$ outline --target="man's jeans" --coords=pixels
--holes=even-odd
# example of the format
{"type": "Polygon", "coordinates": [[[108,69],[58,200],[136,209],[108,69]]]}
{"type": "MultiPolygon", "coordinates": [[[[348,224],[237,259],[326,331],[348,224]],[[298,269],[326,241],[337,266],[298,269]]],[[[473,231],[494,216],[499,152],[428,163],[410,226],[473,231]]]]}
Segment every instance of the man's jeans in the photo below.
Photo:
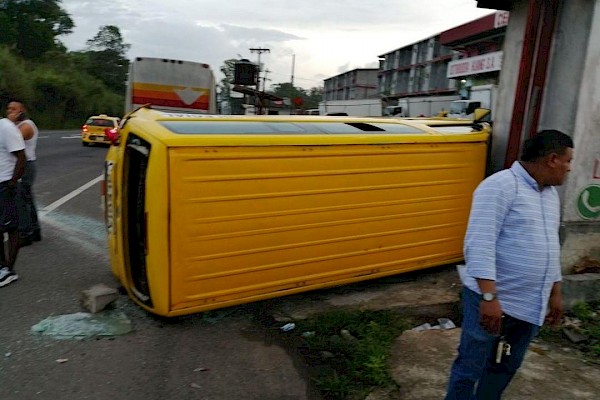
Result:
{"type": "Polygon", "coordinates": [[[500,337],[488,333],[481,326],[479,322],[479,304],[482,296],[465,287],[463,291],[463,318],[461,340],[458,350],[458,355],[452,366],[446,400],[489,400],[500,399],[503,392],[520,366],[530,342],[539,330],[538,326],[505,315],[502,322],[505,340],[511,345],[511,354],[503,357],[502,363],[496,364],[496,349],[500,337]]]}

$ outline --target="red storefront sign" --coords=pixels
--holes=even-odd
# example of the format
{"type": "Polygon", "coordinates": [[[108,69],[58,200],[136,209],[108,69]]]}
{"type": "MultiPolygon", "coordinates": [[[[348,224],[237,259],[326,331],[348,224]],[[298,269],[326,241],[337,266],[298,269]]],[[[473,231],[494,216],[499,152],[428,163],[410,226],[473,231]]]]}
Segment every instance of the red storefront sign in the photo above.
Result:
{"type": "Polygon", "coordinates": [[[453,78],[487,72],[498,71],[501,69],[503,52],[499,51],[468,58],[451,61],[448,65],[447,74],[447,78],[453,78]]]}

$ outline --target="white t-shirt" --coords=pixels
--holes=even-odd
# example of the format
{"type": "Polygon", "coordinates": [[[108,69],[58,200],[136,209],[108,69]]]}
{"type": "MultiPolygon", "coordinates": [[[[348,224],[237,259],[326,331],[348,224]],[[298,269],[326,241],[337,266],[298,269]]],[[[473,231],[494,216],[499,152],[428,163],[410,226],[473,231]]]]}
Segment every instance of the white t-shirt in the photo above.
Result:
{"type": "Polygon", "coordinates": [[[12,178],[17,158],[11,153],[20,150],[24,150],[25,146],[24,140],[19,130],[13,122],[3,117],[0,121],[0,182],[4,182],[9,180],[12,178]]]}
{"type": "Polygon", "coordinates": [[[33,131],[33,134],[31,138],[25,141],[25,153],[27,161],[32,161],[36,160],[36,149],[38,136],[39,132],[37,127],[35,123],[31,120],[27,119],[17,124],[17,128],[24,124],[30,125],[33,131]]]}

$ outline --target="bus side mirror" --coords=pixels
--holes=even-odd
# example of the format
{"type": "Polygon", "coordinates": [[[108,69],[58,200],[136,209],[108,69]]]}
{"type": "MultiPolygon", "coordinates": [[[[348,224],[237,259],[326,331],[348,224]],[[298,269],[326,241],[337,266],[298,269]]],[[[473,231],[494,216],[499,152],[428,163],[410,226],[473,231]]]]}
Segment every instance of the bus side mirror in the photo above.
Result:
{"type": "Polygon", "coordinates": [[[119,142],[120,136],[118,132],[118,128],[106,128],[105,127],[104,132],[106,136],[109,140],[111,144],[115,146],[119,144],[119,142]]]}

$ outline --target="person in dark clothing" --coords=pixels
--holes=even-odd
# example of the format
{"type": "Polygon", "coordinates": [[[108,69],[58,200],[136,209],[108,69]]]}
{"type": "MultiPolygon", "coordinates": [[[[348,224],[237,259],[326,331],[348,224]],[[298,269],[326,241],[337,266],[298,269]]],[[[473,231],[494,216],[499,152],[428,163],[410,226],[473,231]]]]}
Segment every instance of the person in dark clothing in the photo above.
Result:
{"type": "Polygon", "coordinates": [[[41,241],[41,232],[32,188],[36,174],[36,151],[39,132],[35,123],[27,116],[27,112],[23,102],[14,100],[9,103],[8,108],[7,117],[16,124],[20,131],[25,142],[25,146],[26,164],[24,173],[18,185],[17,205],[19,217],[19,244],[21,247],[29,245],[34,241],[41,241]]]}

